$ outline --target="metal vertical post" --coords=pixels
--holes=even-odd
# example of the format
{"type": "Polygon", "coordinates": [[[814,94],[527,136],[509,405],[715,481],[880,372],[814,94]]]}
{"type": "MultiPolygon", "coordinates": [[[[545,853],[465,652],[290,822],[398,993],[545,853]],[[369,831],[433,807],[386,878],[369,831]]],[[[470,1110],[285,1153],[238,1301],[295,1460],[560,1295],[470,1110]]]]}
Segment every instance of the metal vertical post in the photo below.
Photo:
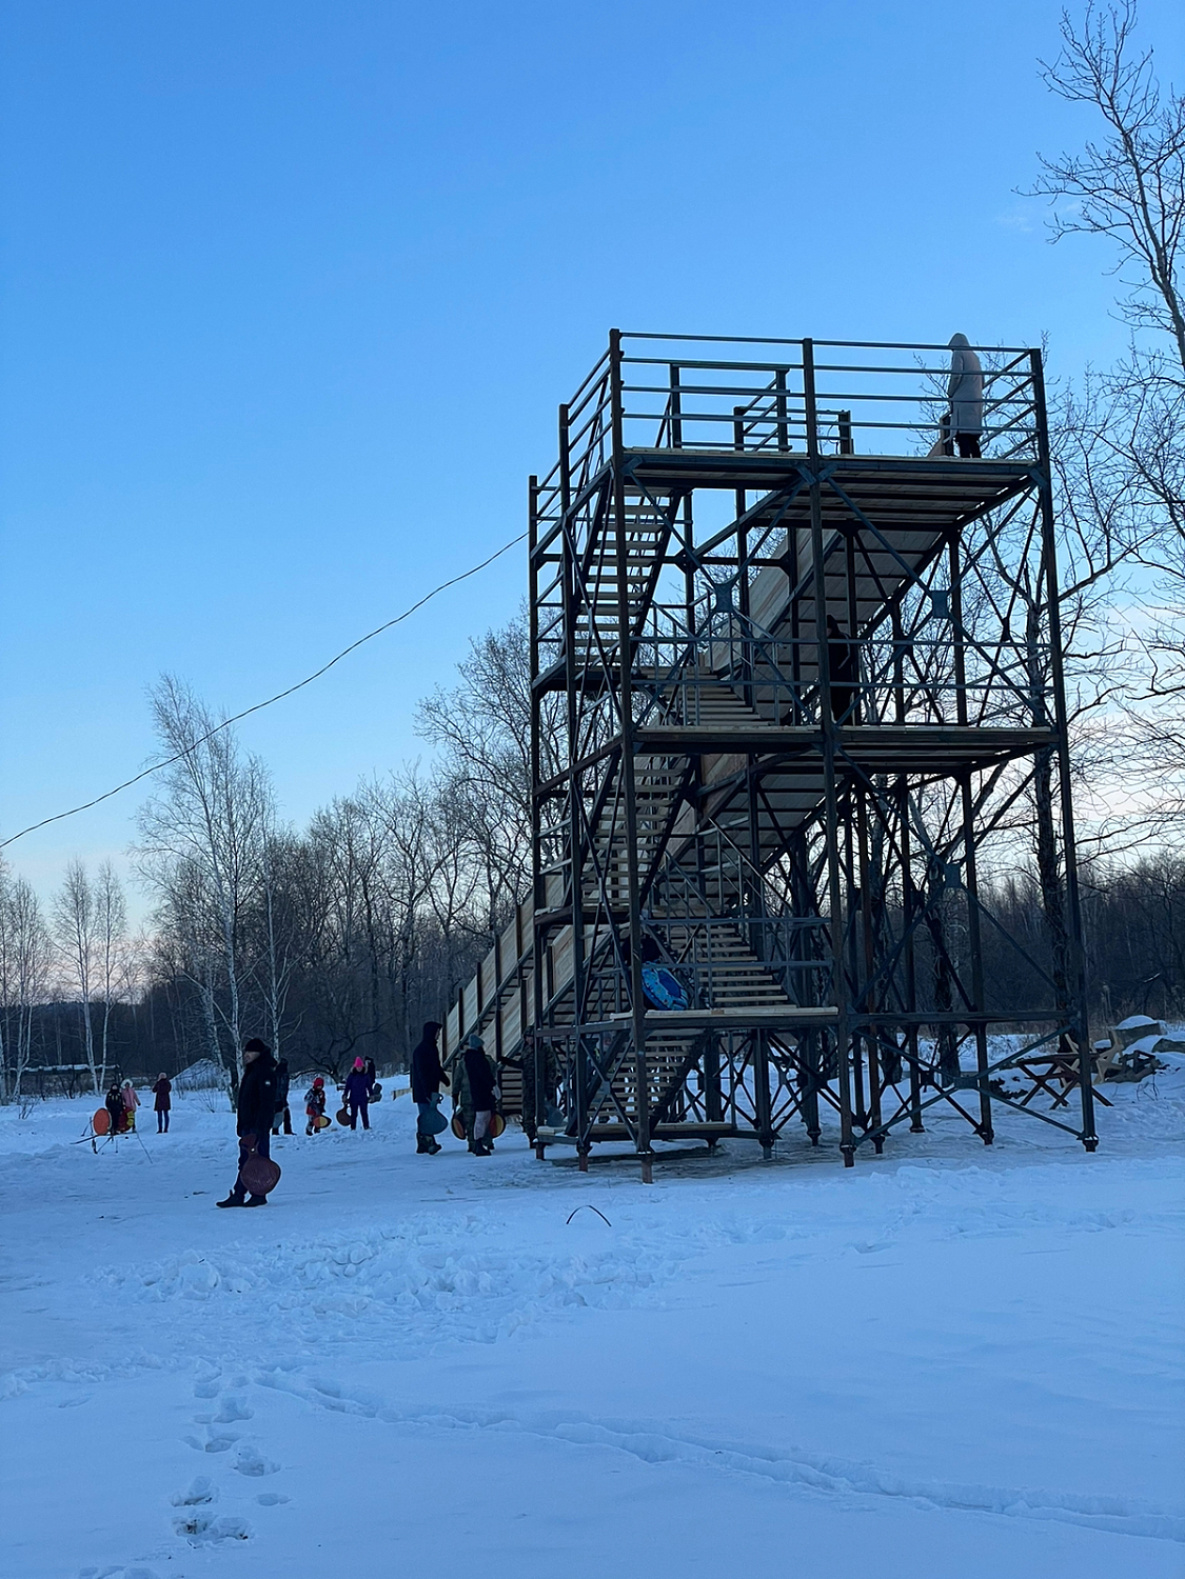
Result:
{"type": "Polygon", "coordinates": [[[854,1165],[855,1151],[852,1124],[847,990],[843,955],[846,928],[840,857],[835,726],[832,710],[827,648],[825,566],[816,399],[812,340],[802,341],[808,458],[811,476],[809,499],[811,530],[815,636],[825,790],[824,800],[829,894],[829,915],[832,951],[831,992],[836,1011],[837,1080],[841,1130],[840,1147],[846,1168],[854,1165]]]}
{"type": "MultiPolygon", "coordinates": [[[[747,508],[747,490],[742,487],[735,490],[734,505],[737,524],[737,606],[739,614],[742,662],[742,677],[745,683],[744,698],[747,706],[754,706],[753,669],[753,638],[750,623],[750,577],[748,531],[743,519],[747,508]]],[[[734,449],[744,452],[744,436],[743,407],[734,407],[734,449]]]]}
{"type": "MultiPolygon", "coordinates": [[[[969,772],[964,772],[960,781],[965,878],[964,886],[968,896],[968,933],[971,958],[973,1010],[979,1016],[974,1023],[980,1117],[979,1132],[985,1144],[992,1144],[994,1135],[988,1074],[989,1062],[986,1025],[983,1015],[986,1007],[978,894],[973,802],[969,772]]],[[[948,550],[951,619],[953,627],[956,692],[956,718],[959,726],[966,727],[970,721],[966,668],[966,633],[963,620],[961,564],[958,542],[952,538],[948,550]]]]}
{"type": "Polygon", "coordinates": [[[680,380],[680,369],[678,363],[672,362],[669,367],[670,383],[669,405],[670,417],[671,447],[677,449],[682,448],[682,419],[680,380]]]}
{"type": "Polygon", "coordinates": [[[1042,552],[1049,609],[1049,626],[1054,697],[1067,908],[1070,937],[1070,961],[1077,1011],[1077,1040],[1079,1052],[1079,1083],[1083,1129],[1080,1137],[1088,1153],[1097,1149],[1091,1069],[1092,1064],[1074,824],[1072,804],[1067,711],[1064,677],[1051,466],[1042,360],[1039,349],[1030,351],[1030,368],[1033,381],[1039,464],[1038,488],[1042,527],[1042,552]]]}
{"type": "Polygon", "coordinates": [[[993,1143],[994,1133],[988,1072],[989,1066],[985,1012],[986,1008],[980,918],[978,904],[978,886],[973,803],[969,770],[963,774],[961,787],[964,855],[966,868],[965,886],[968,896],[968,938],[971,956],[973,1010],[979,1016],[974,1023],[977,1059],[977,1080],[980,1114],[979,1132],[986,1146],[993,1143]]]}
{"type": "MultiPolygon", "coordinates": [[[[862,792],[856,801],[863,952],[863,979],[860,990],[864,1013],[870,1016],[875,1010],[872,994],[875,958],[872,906],[872,865],[868,830],[869,796],[862,792]]],[[[875,1131],[879,1130],[881,1119],[881,1061],[879,1052],[878,1029],[875,1021],[868,1021],[863,1039],[868,1073],[868,1110],[870,1127],[875,1131]]],[[[874,1140],[874,1150],[878,1156],[883,1152],[884,1137],[878,1133],[874,1140]]]]}
{"type": "Polygon", "coordinates": [[[910,1096],[911,1133],[924,1133],[921,1103],[921,1085],[918,1056],[916,953],[914,943],[917,899],[912,876],[912,853],[909,818],[910,812],[907,778],[903,775],[898,780],[899,836],[902,882],[902,912],[905,935],[903,958],[905,977],[905,1008],[909,1017],[906,1033],[910,1096]]]}
{"type": "MultiPolygon", "coordinates": [[[[532,683],[530,689],[530,754],[533,791],[531,801],[532,834],[531,845],[532,873],[532,1021],[535,1034],[532,1059],[533,1077],[534,1128],[536,1132],[546,1119],[547,1047],[541,1036],[544,1004],[541,959],[544,942],[537,917],[545,907],[544,881],[542,877],[541,828],[542,802],[535,788],[541,781],[541,699],[535,682],[539,674],[539,592],[540,568],[536,561],[538,542],[538,478],[533,473],[529,479],[529,518],[528,551],[531,594],[529,604],[530,671],[532,683]]],[[[544,1147],[536,1143],[536,1157],[543,1161],[544,1147]]]]}
{"type": "MultiPolygon", "coordinates": [[[[560,506],[564,562],[563,590],[566,687],[566,718],[568,753],[568,799],[569,907],[572,943],[572,979],[576,1125],[580,1166],[586,1167],[585,1139],[587,1092],[587,1050],[581,1028],[584,1014],[583,905],[583,864],[584,832],[581,820],[582,794],[576,765],[580,757],[575,634],[581,600],[578,583],[575,532],[570,518],[571,500],[570,430],[569,407],[565,403],[559,407],[560,506]]],[[[595,612],[590,607],[588,617],[591,632],[595,612]]]]}
{"type": "Polygon", "coordinates": [[[781,451],[787,451],[789,447],[788,412],[787,403],[787,373],[785,368],[777,370],[775,374],[777,437],[777,448],[781,451]]]}
{"type": "Polygon", "coordinates": [[[769,1085],[770,1064],[768,1031],[757,1030],[752,1033],[752,1065],[754,1084],[754,1102],[756,1126],[764,1160],[772,1160],[774,1136],[772,1125],[772,1109],[769,1085]]]}
{"type": "Polygon", "coordinates": [[[611,402],[613,511],[616,533],[618,588],[619,733],[621,744],[621,768],[626,830],[627,884],[629,918],[630,985],[635,1068],[637,1115],[636,1147],[641,1161],[643,1183],[652,1183],[653,1153],[652,1149],[649,1083],[646,1054],[646,1007],[642,984],[641,934],[632,691],[632,634],[628,579],[628,530],[624,475],[624,425],[621,332],[614,328],[610,333],[610,390],[611,402]]]}

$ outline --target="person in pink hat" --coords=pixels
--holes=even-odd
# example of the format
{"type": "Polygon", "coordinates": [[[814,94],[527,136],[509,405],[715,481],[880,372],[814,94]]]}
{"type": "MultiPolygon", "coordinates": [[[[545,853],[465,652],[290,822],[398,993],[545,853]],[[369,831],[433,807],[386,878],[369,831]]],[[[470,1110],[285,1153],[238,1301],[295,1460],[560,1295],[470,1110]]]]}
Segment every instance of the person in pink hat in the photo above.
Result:
{"type": "Polygon", "coordinates": [[[343,1105],[349,1109],[351,1131],[356,1129],[358,1117],[361,1116],[363,1129],[369,1129],[368,1107],[371,1083],[366,1071],[364,1060],[359,1057],[354,1060],[353,1067],[346,1079],[343,1091],[343,1105]]]}

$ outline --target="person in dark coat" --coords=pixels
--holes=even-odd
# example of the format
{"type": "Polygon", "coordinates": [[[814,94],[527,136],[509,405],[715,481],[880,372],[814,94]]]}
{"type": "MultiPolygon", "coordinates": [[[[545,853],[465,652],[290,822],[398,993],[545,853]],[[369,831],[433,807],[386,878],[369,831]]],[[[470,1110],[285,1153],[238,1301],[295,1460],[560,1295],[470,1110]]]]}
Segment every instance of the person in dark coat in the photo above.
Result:
{"type": "Polygon", "coordinates": [[[104,1103],[110,1118],[109,1133],[114,1135],[120,1133],[124,1127],[125,1115],[120,1079],[117,1073],[106,1094],[104,1103]]]}
{"type": "Polygon", "coordinates": [[[169,1128],[169,1121],[171,1106],[171,1083],[162,1071],[153,1087],[154,1099],[154,1109],[157,1119],[158,1133],[167,1133],[169,1128]]]}
{"type": "Polygon", "coordinates": [[[375,1100],[373,1093],[377,1083],[377,1070],[375,1061],[372,1057],[368,1057],[365,1061],[365,1071],[368,1083],[368,1094],[369,1100],[375,1100]]]}
{"type": "Polygon", "coordinates": [[[370,1086],[363,1059],[359,1057],[355,1059],[353,1068],[346,1079],[343,1091],[343,1105],[349,1108],[351,1130],[356,1130],[359,1114],[364,1129],[369,1129],[368,1109],[370,1086]]]}
{"type": "Polygon", "coordinates": [[[853,706],[858,694],[858,665],[855,647],[849,640],[833,615],[828,614],[826,618],[827,634],[827,659],[830,688],[832,717],[850,725],[858,722],[858,715],[853,706]]]}
{"type": "Polygon", "coordinates": [[[422,1038],[411,1054],[411,1095],[417,1110],[417,1154],[436,1154],[442,1149],[426,1125],[438,1106],[436,1100],[442,1086],[448,1086],[450,1082],[442,1067],[437,1042],[441,1026],[439,1022],[424,1022],[422,1038]]]}
{"type": "Polygon", "coordinates": [[[479,1156],[489,1155],[493,1149],[488,1133],[496,1101],[495,1072],[485,1052],[483,1039],[476,1033],[470,1033],[463,1057],[470,1100],[474,1114],[472,1136],[469,1145],[470,1151],[479,1156]]]}
{"type": "Polygon", "coordinates": [[[293,1135],[289,1105],[290,1074],[287,1059],[282,1059],[277,1062],[275,1077],[276,1081],[275,1108],[272,1125],[272,1134],[279,1135],[282,1126],[284,1135],[293,1135]]]}
{"type": "Polygon", "coordinates": [[[239,1137],[239,1173],[228,1197],[215,1203],[220,1207],[267,1205],[267,1196],[248,1195],[242,1176],[243,1165],[254,1152],[264,1159],[269,1158],[271,1129],[275,1111],[276,1065],[269,1047],[261,1039],[253,1038],[245,1043],[243,1051],[244,1072],[239,1083],[237,1105],[237,1133],[239,1137]]]}

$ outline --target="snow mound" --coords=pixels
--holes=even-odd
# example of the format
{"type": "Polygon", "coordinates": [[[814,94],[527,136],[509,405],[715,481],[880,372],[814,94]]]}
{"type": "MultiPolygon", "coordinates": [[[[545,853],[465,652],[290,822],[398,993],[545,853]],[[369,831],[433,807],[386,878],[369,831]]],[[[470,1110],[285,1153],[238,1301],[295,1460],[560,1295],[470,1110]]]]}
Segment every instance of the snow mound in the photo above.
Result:
{"type": "Polygon", "coordinates": [[[492,1343],[540,1320],[574,1309],[630,1307],[648,1299],[692,1252],[690,1245],[660,1257],[646,1245],[624,1243],[605,1250],[564,1255],[486,1245],[472,1232],[468,1242],[441,1245],[439,1227],[433,1238],[411,1238],[395,1229],[289,1245],[199,1254],[195,1249],[145,1267],[105,1269],[95,1276],[118,1289],[124,1299],[166,1304],[195,1301],[238,1309],[248,1300],[254,1315],[298,1325],[310,1339],[395,1316],[402,1338],[416,1346],[448,1339],[492,1343]]]}

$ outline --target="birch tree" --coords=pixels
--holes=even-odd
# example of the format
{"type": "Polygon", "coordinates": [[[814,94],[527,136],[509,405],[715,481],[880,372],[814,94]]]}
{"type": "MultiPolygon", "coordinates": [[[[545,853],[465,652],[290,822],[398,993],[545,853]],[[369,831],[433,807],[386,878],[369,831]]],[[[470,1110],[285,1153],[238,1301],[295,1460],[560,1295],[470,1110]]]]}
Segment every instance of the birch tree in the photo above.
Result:
{"type": "Polygon", "coordinates": [[[86,869],[81,860],[74,858],[68,864],[63,884],[54,899],[51,912],[54,935],[65,972],[65,984],[77,997],[81,1021],[83,1050],[95,1094],[105,1090],[106,1060],[104,1055],[101,1073],[96,1055],[92,1007],[93,986],[97,961],[95,898],[86,869]]]}
{"type": "Polygon", "coordinates": [[[52,940],[35,893],[25,878],[10,879],[0,869],[0,1055],[0,1100],[9,1101],[19,1099],[23,1077],[31,1062],[36,1008],[46,1000],[53,952],[52,940]]]}
{"type": "Polygon", "coordinates": [[[95,1091],[105,1089],[110,1058],[110,1030],[113,1005],[128,994],[132,986],[132,967],[127,945],[127,907],[121,883],[109,860],[99,866],[93,892],[96,985],[101,995],[103,1006],[99,1039],[99,1061],[101,1084],[96,1084],[95,1091]]]}
{"type": "Polygon", "coordinates": [[[217,1055],[235,1085],[241,1073],[245,976],[242,949],[245,914],[261,891],[265,841],[273,815],[273,798],[266,770],[258,759],[243,754],[233,733],[181,681],[166,675],[150,696],[157,732],[166,756],[177,758],[161,773],[160,788],[139,812],[139,867],[147,883],[194,943],[195,975],[217,1055]]]}

